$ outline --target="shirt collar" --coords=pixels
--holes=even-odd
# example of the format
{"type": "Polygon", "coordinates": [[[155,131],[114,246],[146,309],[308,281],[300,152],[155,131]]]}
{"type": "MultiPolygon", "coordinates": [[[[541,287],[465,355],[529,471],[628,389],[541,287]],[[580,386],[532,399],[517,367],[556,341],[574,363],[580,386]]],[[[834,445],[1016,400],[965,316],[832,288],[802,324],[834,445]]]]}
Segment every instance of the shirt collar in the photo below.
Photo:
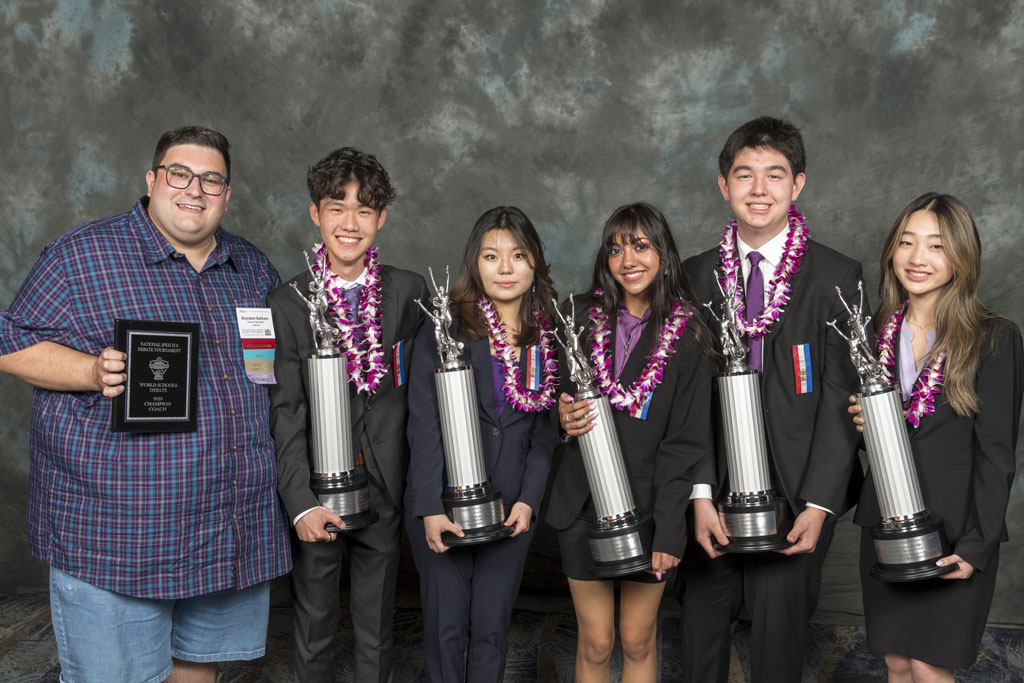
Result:
{"type": "MultiPolygon", "coordinates": [[[[787,226],[775,236],[756,250],[764,257],[764,261],[773,268],[777,266],[781,260],[785,249],[786,241],[789,231],[789,226],[787,222],[787,226]]],[[[739,258],[745,267],[749,267],[749,261],[747,261],[747,255],[754,250],[751,246],[744,242],[737,233],[737,241],[739,258]]]]}
{"type": "Polygon", "coordinates": [[[343,289],[349,289],[358,285],[367,286],[367,281],[368,269],[364,267],[362,273],[353,281],[349,281],[336,275],[338,282],[339,280],[343,289]]]}
{"type": "MultiPolygon", "coordinates": [[[[151,264],[175,257],[176,251],[155,225],[149,215],[147,210],[149,198],[143,195],[133,206],[130,212],[132,225],[138,238],[141,242],[142,252],[146,261],[151,264]]],[[[206,265],[220,265],[230,261],[232,255],[231,240],[227,239],[228,233],[218,226],[215,232],[216,246],[207,258],[206,265]]]]}

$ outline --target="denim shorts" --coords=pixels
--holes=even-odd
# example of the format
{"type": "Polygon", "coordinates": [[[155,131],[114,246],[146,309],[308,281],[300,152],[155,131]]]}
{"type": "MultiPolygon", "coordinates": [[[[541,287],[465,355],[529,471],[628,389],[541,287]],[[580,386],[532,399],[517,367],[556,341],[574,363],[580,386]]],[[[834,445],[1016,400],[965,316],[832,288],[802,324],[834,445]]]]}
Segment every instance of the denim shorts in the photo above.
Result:
{"type": "Polygon", "coordinates": [[[241,590],[230,589],[189,598],[173,600],[137,598],[102,589],[50,567],[50,597],[52,622],[57,645],[63,683],[161,682],[171,674],[172,658],[193,662],[211,662],[254,659],[264,655],[269,611],[269,581],[241,590]]]}

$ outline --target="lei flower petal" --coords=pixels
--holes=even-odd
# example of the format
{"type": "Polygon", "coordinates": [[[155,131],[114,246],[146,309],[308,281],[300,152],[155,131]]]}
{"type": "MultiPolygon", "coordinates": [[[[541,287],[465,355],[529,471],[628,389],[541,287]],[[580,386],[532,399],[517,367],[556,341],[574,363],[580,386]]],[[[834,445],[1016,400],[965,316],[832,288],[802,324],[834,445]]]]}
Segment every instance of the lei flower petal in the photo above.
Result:
{"type": "Polygon", "coordinates": [[[366,285],[360,295],[358,323],[349,322],[352,312],[342,293],[341,279],[330,270],[328,253],[321,242],[315,246],[316,257],[312,266],[315,273],[322,274],[331,311],[335,317],[335,325],[340,333],[340,344],[346,356],[346,365],[352,382],[360,392],[370,395],[378,388],[389,369],[382,350],[381,314],[380,307],[380,278],[381,266],[377,258],[378,248],[369,248],[364,257],[364,266],[367,270],[366,285]],[[362,340],[355,342],[355,329],[361,327],[362,340]]]}
{"type": "Polygon", "coordinates": [[[596,383],[613,406],[620,410],[631,411],[641,407],[649,395],[663,380],[663,370],[670,356],[675,352],[674,344],[685,330],[692,311],[682,300],[674,302],[672,311],[663,323],[659,336],[659,343],[649,355],[646,366],[637,379],[628,389],[622,387],[620,383],[612,379],[612,359],[609,350],[610,325],[608,315],[602,311],[597,301],[603,293],[600,289],[595,291],[595,300],[590,306],[589,317],[593,326],[593,341],[590,358],[594,367],[596,383]]]}
{"type": "MultiPolygon", "coordinates": [[[[944,377],[942,372],[946,358],[946,351],[942,350],[934,354],[931,362],[922,371],[911,393],[911,398],[903,411],[906,421],[915,428],[919,428],[921,418],[934,412],[934,403],[942,388],[944,377]]],[[[890,368],[895,365],[895,333],[900,329],[908,303],[905,301],[893,314],[888,321],[878,332],[876,344],[879,359],[884,365],[889,381],[896,385],[895,374],[890,368]]]]}
{"type": "Polygon", "coordinates": [[[521,388],[521,372],[510,344],[507,340],[504,322],[501,322],[491,300],[485,296],[481,296],[476,303],[482,315],[495,351],[504,364],[504,376],[503,389],[506,399],[515,409],[526,412],[538,412],[548,409],[554,404],[557,381],[557,358],[553,342],[554,333],[549,321],[539,308],[533,308],[533,314],[540,328],[540,350],[543,379],[539,392],[527,392],[521,388]]]}
{"type": "Polygon", "coordinates": [[[807,248],[807,232],[804,216],[791,205],[789,211],[789,229],[782,258],[768,284],[769,291],[766,305],[760,316],[751,323],[746,322],[744,314],[745,309],[741,268],[736,244],[737,222],[732,220],[723,233],[719,249],[719,267],[722,274],[720,281],[725,292],[734,287],[736,305],[737,329],[754,338],[761,338],[781,316],[782,311],[789,300],[791,291],[790,282],[792,275],[799,270],[803,254],[807,248]]]}

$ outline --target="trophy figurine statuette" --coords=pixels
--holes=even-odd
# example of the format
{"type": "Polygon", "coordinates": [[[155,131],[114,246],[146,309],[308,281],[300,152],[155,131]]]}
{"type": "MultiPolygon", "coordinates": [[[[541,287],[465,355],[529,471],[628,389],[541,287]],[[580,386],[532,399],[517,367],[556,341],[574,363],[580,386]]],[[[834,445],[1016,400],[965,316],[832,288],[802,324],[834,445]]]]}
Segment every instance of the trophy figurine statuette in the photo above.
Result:
{"type": "Polygon", "coordinates": [[[592,400],[598,415],[591,430],[577,437],[596,513],[595,526],[587,532],[592,562],[590,572],[599,578],[611,578],[630,574],[651,568],[651,546],[653,538],[653,523],[650,515],[641,511],[634,502],[609,401],[593,384],[595,374],[582,351],[579,336],[584,327],[575,328],[575,301],[570,293],[571,312],[568,320],[554,303],[564,331],[564,338],[556,334],[556,338],[565,351],[571,378],[577,387],[574,401],[592,400]]]}
{"type": "Polygon", "coordinates": [[[313,271],[308,254],[304,252],[312,278],[308,288],[311,296],[305,296],[293,281],[291,285],[309,308],[309,321],[317,351],[307,361],[310,421],[312,428],[312,455],[310,485],[322,505],[345,521],[345,529],[339,529],[332,524],[326,524],[325,530],[335,532],[362,528],[376,522],[380,515],[370,508],[369,480],[362,467],[357,465],[351,427],[349,381],[346,356],[338,349],[339,332],[327,319],[328,304],[324,279],[313,271]]]}
{"type": "Polygon", "coordinates": [[[864,417],[864,440],[882,518],[870,531],[877,562],[869,571],[874,578],[889,582],[905,582],[934,577],[956,570],[956,562],[942,567],[935,566],[935,561],[952,553],[940,517],[927,511],[921,493],[900,399],[898,387],[888,381],[883,365],[875,356],[866,331],[870,316],[865,318],[863,312],[863,282],[857,284],[861,302],[851,308],[842,296],[840,288],[836,287],[837,294],[849,314],[847,322],[848,335],[841,331],[834,320],[828,323],[848,342],[852,361],[857,370],[861,384],[857,397],[864,417]]]}
{"type": "Polygon", "coordinates": [[[716,546],[719,550],[732,553],[749,553],[783,549],[791,545],[786,538],[793,524],[787,501],[772,490],[761,398],[759,373],[747,366],[747,349],[737,328],[736,283],[731,284],[726,292],[722,287],[721,278],[716,277],[723,299],[720,318],[709,303],[704,304],[719,323],[722,352],[726,359],[726,369],[717,376],[730,492],[718,506],[721,524],[730,542],[725,546],[716,546]]]}
{"type": "Polygon", "coordinates": [[[442,366],[434,372],[445,457],[446,484],[441,498],[447,516],[462,528],[464,536],[460,537],[451,532],[441,533],[442,542],[448,546],[479,544],[503,538],[512,532],[512,527],[505,527],[501,492],[489,483],[485,470],[473,366],[459,359],[464,345],[452,339],[449,331],[452,321],[449,307],[447,267],[445,289],[438,288],[432,269],[428,268],[435,294],[430,301],[435,310],[430,311],[417,299],[417,303],[433,321],[436,343],[442,366]]]}

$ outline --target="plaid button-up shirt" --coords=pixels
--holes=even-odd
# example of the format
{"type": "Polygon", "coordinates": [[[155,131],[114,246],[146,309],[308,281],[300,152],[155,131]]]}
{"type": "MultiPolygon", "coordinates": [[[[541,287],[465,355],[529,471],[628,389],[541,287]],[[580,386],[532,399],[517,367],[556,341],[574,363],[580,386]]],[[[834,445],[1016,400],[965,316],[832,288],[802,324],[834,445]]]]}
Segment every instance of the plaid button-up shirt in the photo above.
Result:
{"type": "Polygon", "coordinates": [[[287,529],[276,494],[275,450],[268,426],[269,403],[267,387],[251,383],[245,374],[235,308],[264,306],[265,295],[280,282],[278,274],[265,255],[247,241],[218,227],[215,247],[199,274],[161,235],[148,217],[144,198],[127,212],[79,226],[47,245],[9,309],[0,313],[0,354],[8,354],[47,340],[94,355],[113,343],[114,318],[199,322],[198,430],[190,433],[111,433],[111,404],[100,392],[60,392],[35,389],[30,436],[31,459],[28,534],[30,552],[52,566],[99,587],[133,596],[166,599],[193,596],[228,588],[245,588],[290,571],[287,529]]]}

